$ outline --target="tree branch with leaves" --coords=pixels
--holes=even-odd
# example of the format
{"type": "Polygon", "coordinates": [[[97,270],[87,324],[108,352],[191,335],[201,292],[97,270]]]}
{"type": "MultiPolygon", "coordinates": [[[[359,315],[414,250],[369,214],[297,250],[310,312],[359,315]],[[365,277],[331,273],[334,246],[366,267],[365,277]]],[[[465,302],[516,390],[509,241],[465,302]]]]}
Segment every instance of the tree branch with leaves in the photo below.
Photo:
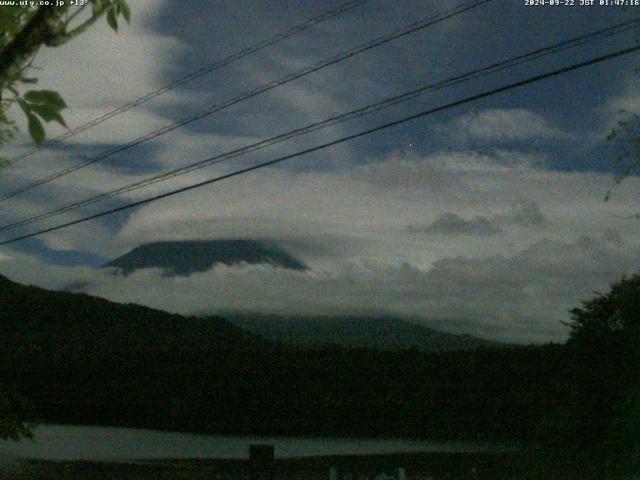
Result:
{"type": "MultiPolygon", "coordinates": [[[[614,182],[616,186],[626,179],[637,173],[640,168],[640,114],[626,110],[622,110],[620,113],[621,118],[613,128],[607,138],[608,141],[615,142],[620,150],[616,158],[616,164],[619,170],[614,178],[614,182]]],[[[605,201],[608,201],[611,197],[613,191],[609,190],[606,194],[605,201]]],[[[640,219],[640,213],[633,216],[640,219]]]]}
{"type": "MultiPolygon", "coordinates": [[[[113,30],[118,31],[118,18],[122,17],[129,23],[131,15],[127,0],[89,0],[82,7],[73,7],[68,3],[57,7],[49,6],[6,6],[0,7],[0,148],[13,139],[17,130],[16,123],[7,116],[7,111],[17,105],[27,118],[29,134],[37,145],[42,145],[45,139],[45,130],[43,123],[56,122],[67,127],[61,112],[66,108],[66,103],[58,93],[52,90],[30,90],[28,86],[37,83],[37,78],[30,76],[35,68],[34,59],[41,47],[57,47],[63,45],[85,32],[105,15],[107,22],[113,30]]],[[[33,419],[33,413],[28,411],[28,403],[20,399],[14,392],[0,391],[0,439],[8,438],[18,440],[32,435],[27,419],[33,419]]],[[[2,161],[0,153],[0,166],[2,161]]]]}
{"type": "Polygon", "coordinates": [[[85,32],[102,17],[106,16],[107,22],[113,30],[118,31],[118,18],[122,16],[128,23],[132,14],[126,0],[91,0],[82,7],[73,8],[69,3],[55,7],[50,6],[28,7],[3,7],[0,11],[0,55],[0,146],[12,138],[16,130],[15,124],[9,121],[5,112],[14,105],[18,105],[26,116],[30,135],[37,145],[41,145],[46,137],[43,123],[54,121],[66,127],[61,111],[67,106],[58,93],[50,90],[27,90],[27,85],[37,83],[37,78],[27,76],[34,68],[33,59],[41,47],[57,47],[65,44],[85,32]],[[79,21],[90,4],[91,12],[79,21]]]}

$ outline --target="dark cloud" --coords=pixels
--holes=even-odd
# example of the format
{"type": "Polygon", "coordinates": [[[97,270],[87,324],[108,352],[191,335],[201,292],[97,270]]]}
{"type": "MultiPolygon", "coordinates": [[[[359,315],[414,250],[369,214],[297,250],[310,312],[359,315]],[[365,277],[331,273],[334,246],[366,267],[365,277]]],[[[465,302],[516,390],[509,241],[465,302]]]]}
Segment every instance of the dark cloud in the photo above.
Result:
{"type": "Polygon", "coordinates": [[[409,231],[415,233],[430,233],[450,235],[493,235],[502,231],[492,221],[485,217],[477,216],[469,220],[465,219],[454,213],[445,213],[439,217],[430,225],[424,227],[408,226],[409,231]]]}
{"type": "Polygon", "coordinates": [[[510,216],[511,222],[525,226],[541,226],[546,223],[546,219],[538,205],[531,201],[525,201],[523,200],[510,216]]]}
{"type": "Polygon", "coordinates": [[[432,223],[426,226],[418,226],[412,225],[407,228],[410,233],[427,233],[449,235],[494,235],[502,232],[504,226],[513,225],[519,225],[525,227],[539,227],[545,225],[547,221],[541,210],[535,202],[525,199],[518,201],[510,213],[502,215],[496,215],[489,217],[478,215],[470,219],[466,219],[455,213],[446,213],[441,215],[432,223]]]}
{"type": "Polygon", "coordinates": [[[503,215],[497,215],[494,217],[494,221],[502,225],[517,225],[525,227],[541,227],[547,224],[547,220],[540,208],[534,201],[527,199],[519,199],[515,204],[510,213],[503,215]]]}

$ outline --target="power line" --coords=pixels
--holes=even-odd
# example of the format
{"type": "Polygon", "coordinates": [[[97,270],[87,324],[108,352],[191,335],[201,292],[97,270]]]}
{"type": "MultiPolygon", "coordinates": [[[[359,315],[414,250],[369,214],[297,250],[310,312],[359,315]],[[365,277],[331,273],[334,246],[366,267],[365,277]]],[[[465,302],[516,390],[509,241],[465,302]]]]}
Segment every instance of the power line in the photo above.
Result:
{"type": "Polygon", "coordinates": [[[534,51],[463,74],[445,80],[434,84],[429,84],[403,94],[388,98],[374,104],[314,123],[238,149],[233,150],[128,185],[124,187],[77,202],[13,223],[1,226],[0,231],[17,226],[29,224],[42,219],[52,217],[80,207],[89,205],[123,193],[132,191],[208,166],[258,150],[286,140],[381,110],[424,94],[509,68],[555,53],[590,42],[622,33],[638,27],[638,21],[630,21],[583,35],[576,38],[538,49],[534,51]]]}
{"type": "Polygon", "coordinates": [[[352,0],[316,16],[258,43],[245,48],[216,62],[190,73],[140,97],[106,113],[86,123],[74,128],[36,148],[10,159],[8,163],[12,164],[34,155],[39,152],[100,124],[116,116],[151,100],[190,81],[198,78],[219,69],[295,35],[316,25],[345,13],[372,0],[352,0]]]}
{"type": "Polygon", "coordinates": [[[79,208],[103,201],[118,195],[136,190],[181,175],[209,166],[223,162],[311,132],[361,117],[412,99],[418,96],[482,77],[575,47],[637,29],[640,24],[640,20],[632,20],[582,35],[578,37],[551,45],[499,62],[432,84],[428,84],[408,92],[388,98],[370,105],[318,122],[233,150],[163,173],[153,176],[114,190],[77,202],[65,205],[52,210],[11,223],[0,226],[0,231],[37,222],[44,219],[54,217],[79,208]]]}
{"type": "Polygon", "coordinates": [[[586,61],[558,69],[501,87],[470,96],[463,99],[430,109],[372,128],[326,143],[248,167],[204,181],[121,206],[41,230],[0,242],[1,246],[37,236],[91,220],[146,204],[204,186],[277,164],[281,162],[305,155],[352,140],[392,127],[432,114],[449,109],[530,84],[549,78],[635,52],[640,51],[640,44],[636,46],[621,50],[586,61]]]}
{"type": "Polygon", "coordinates": [[[456,16],[494,0],[474,0],[433,16],[425,18],[413,23],[408,27],[383,36],[343,52],[328,59],[304,68],[279,79],[264,84],[251,91],[239,95],[219,105],[214,105],[200,112],[151,132],[128,143],[78,164],[55,173],[1,196],[0,201],[4,201],[82,169],[104,159],[166,134],[188,124],[218,112],[290,82],[346,60],[372,49],[456,16]]]}

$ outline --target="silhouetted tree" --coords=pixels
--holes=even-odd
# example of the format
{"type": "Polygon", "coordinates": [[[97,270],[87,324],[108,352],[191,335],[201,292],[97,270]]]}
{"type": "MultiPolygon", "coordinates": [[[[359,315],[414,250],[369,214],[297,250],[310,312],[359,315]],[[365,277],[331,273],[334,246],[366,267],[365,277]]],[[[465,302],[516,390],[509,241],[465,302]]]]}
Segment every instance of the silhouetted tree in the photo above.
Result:
{"type": "Polygon", "coordinates": [[[591,460],[595,463],[601,462],[601,467],[612,479],[616,473],[624,478],[639,467],[640,425],[640,273],[613,283],[610,292],[597,295],[571,311],[572,315],[570,337],[567,347],[573,371],[570,388],[578,421],[575,440],[585,454],[593,456],[591,460]]]}
{"type": "Polygon", "coordinates": [[[5,393],[0,394],[0,439],[7,439],[18,440],[22,438],[32,438],[31,424],[25,422],[25,418],[31,416],[33,419],[33,413],[30,409],[29,404],[14,394],[5,393]]]}
{"type": "Polygon", "coordinates": [[[571,329],[569,345],[577,345],[590,348],[598,346],[602,349],[608,347],[609,342],[621,342],[626,345],[640,332],[640,273],[631,277],[625,278],[612,284],[610,293],[604,294],[597,294],[594,298],[584,302],[581,307],[574,308],[571,312],[573,319],[568,323],[571,329]]]}

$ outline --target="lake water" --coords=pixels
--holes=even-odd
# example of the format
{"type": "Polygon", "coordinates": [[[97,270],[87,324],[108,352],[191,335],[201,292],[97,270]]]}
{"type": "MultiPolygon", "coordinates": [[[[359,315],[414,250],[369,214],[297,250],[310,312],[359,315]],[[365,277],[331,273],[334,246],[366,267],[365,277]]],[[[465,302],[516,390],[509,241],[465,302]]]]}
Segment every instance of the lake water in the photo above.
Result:
{"type": "Polygon", "coordinates": [[[56,460],[123,461],[165,459],[171,458],[238,459],[248,458],[248,445],[253,444],[274,444],[276,458],[284,458],[329,455],[355,455],[424,452],[512,451],[514,447],[493,443],[440,442],[393,439],[361,439],[241,437],[185,434],[138,429],[63,425],[41,425],[36,429],[34,441],[24,440],[20,442],[0,441],[0,459],[21,458],[56,460]]]}

